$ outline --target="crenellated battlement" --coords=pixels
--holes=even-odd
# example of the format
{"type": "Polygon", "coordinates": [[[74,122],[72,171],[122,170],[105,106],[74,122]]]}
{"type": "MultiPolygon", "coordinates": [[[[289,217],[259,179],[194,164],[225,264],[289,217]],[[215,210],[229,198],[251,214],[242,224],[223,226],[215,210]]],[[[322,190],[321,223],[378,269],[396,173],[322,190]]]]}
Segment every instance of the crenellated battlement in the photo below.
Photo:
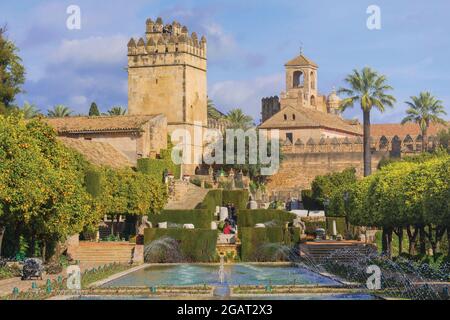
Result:
{"type": "Polygon", "coordinates": [[[155,23],[149,18],[146,23],[146,37],[137,39],[132,38],[128,44],[129,67],[137,67],[157,65],[178,64],[189,64],[206,71],[207,47],[207,42],[204,36],[199,39],[198,35],[194,32],[190,35],[187,27],[182,25],[175,21],[171,24],[164,25],[162,19],[158,18],[155,23]]]}
{"type": "Polygon", "coordinates": [[[281,110],[280,100],[278,96],[274,96],[272,97],[267,97],[262,99],[262,122],[264,122],[270,118],[281,110]]]}
{"type": "Polygon", "coordinates": [[[293,143],[291,141],[287,140],[281,142],[282,149],[283,153],[290,154],[301,153],[327,153],[350,152],[363,152],[363,141],[361,137],[347,138],[339,138],[335,137],[333,138],[321,138],[320,140],[311,138],[306,141],[299,139],[293,143]]]}

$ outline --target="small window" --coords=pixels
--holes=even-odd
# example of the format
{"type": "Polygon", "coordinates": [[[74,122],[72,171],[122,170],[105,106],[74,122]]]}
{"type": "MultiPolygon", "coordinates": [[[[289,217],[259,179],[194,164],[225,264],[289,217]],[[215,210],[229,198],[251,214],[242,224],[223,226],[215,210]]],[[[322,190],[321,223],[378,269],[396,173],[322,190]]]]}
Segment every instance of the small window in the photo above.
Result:
{"type": "Polygon", "coordinates": [[[286,122],[288,118],[286,114],[284,114],[284,119],[286,122]]]}
{"type": "Polygon", "coordinates": [[[158,84],[158,79],[155,80],[156,84],[158,84]]]}
{"type": "Polygon", "coordinates": [[[293,143],[293,133],[286,133],[286,140],[291,141],[289,142],[293,143]]]}
{"type": "Polygon", "coordinates": [[[296,115],[294,113],[292,116],[292,120],[296,121],[294,120],[296,120],[296,115]]]}

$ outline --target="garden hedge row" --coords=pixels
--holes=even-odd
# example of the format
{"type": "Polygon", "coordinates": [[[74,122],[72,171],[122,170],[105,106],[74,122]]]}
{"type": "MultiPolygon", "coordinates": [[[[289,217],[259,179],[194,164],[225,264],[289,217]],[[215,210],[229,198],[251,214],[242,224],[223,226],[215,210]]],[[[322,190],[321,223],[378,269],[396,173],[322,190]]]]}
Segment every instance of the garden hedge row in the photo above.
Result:
{"type": "Polygon", "coordinates": [[[249,194],[248,190],[233,190],[229,191],[227,190],[223,190],[222,193],[222,203],[226,205],[226,204],[230,203],[235,205],[236,209],[240,210],[244,210],[248,208],[247,207],[249,199],[249,194]]]}
{"type": "Polygon", "coordinates": [[[198,209],[205,209],[214,212],[216,207],[217,206],[221,206],[223,202],[222,199],[223,199],[222,194],[222,190],[212,190],[207,193],[207,194],[202,203],[197,206],[198,209]]]}
{"type": "Polygon", "coordinates": [[[247,190],[231,190],[233,191],[225,190],[210,190],[204,200],[197,208],[200,209],[205,209],[215,211],[216,206],[222,206],[230,203],[235,205],[236,209],[243,210],[247,209],[248,200],[249,198],[249,194],[247,190]]]}
{"type": "Polygon", "coordinates": [[[178,241],[180,251],[183,257],[183,260],[189,262],[214,262],[216,256],[217,230],[193,229],[194,230],[182,229],[146,229],[144,235],[144,240],[145,246],[153,241],[164,237],[168,237],[178,241]]]}
{"type": "Polygon", "coordinates": [[[258,210],[238,210],[238,223],[240,227],[255,227],[256,224],[270,222],[275,222],[277,226],[283,227],[287,222],[292,223],[296,216],[293,214],[283,210],[270,210],[260,209],[258,210]]]}
{"type": "Polygon", "coordinates": [[[323,229],[327,230],[327,223],[324,221],[306,221],[305,224],[305,233],[309,235],[311,235],[315,234],[316,229],[323,229]]]}
{"type": "Polygon", "coordinates": [[[241,249],[241,260],[246,262],[271,261],[283,260],[283,258],[286,258],[285,254],[289,251],[292,246],[300,242],[300,228],[294,228],[273,227],[267,228],[255,228],[241,227],[240,229],[241,249]]]}
{"type": "Polygon", "coordinates": [[[164,210],[159,214],[149,214],[149,220],[155,228],[158,223],[165,222],[172,223],[181,225],[186,224],[193,224],[196,229],[211,229],[211,222],[214,221],[214,211],[199,209],[195,210],[164,210]]]}

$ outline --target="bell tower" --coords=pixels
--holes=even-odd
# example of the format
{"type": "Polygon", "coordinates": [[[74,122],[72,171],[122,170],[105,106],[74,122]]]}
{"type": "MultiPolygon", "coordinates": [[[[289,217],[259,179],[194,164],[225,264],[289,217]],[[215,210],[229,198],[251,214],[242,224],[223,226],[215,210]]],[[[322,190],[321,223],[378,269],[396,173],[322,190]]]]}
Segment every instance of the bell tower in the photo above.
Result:
{"type": "Polygon", "coordinates": [[[282,108],[288,106],[297,107],[297,106],[315,109],[317,109],[319,96],[318,97],[317,82],[317,75],[318,65],[307,58],[302,53],[285,64],[286,80],[286,92],[282,93],[281,97],[282,99],[282,108]]]}

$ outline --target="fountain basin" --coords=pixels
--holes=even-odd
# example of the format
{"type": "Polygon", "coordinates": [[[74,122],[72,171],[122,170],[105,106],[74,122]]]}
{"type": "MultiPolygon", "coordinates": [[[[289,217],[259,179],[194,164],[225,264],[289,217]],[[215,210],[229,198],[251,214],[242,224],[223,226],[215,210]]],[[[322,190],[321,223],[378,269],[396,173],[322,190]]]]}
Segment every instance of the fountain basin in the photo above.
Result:
{"type": "MultiPolygon", "coordinates": [[[[103,288],[129,287],[179,286],[212,285],[220,285],[218,269],[220,267],[216,264],[172,264],[170,265],[151,265],[104,284],[103,288]]],[[[292,266],[291,264],[255,264],[236,264],[224,266],[225,278],[225,283],[230,286],[249,285],[301,285],[324,286],[340,286],[339,282],[313,272],[301,267],[292,266]]]]}

